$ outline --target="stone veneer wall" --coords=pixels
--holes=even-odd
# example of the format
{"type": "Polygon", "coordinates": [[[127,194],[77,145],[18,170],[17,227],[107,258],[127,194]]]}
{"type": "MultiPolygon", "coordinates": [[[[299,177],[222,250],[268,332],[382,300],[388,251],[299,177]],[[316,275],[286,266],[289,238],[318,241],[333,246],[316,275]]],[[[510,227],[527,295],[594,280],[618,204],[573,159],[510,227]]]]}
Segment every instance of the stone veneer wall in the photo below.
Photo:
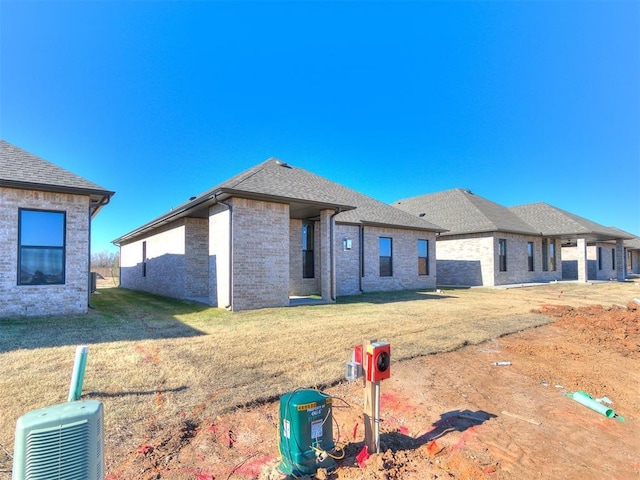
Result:
{"type": "Polygon", "coordinates": [[[17,189],[0,187],[0,265],[0,317],[77,314],[86,313],[88,306],[89,238],[89,196],[17,189]],[[19,208],[59,211],[66,211],[65,278],[65,283],[61,285],[17,285],[19,208]]]}

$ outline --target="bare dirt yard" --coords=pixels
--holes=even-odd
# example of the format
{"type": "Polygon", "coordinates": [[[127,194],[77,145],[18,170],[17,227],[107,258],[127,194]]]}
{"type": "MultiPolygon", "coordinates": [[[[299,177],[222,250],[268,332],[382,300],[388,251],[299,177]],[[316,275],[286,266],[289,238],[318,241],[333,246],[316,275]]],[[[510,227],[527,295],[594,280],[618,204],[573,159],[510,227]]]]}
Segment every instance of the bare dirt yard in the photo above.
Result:
{"type": "MultiPolygon", "coordinates": [[[[540,287],[538,293],[547,292],[551,303],[531,303],[531,311],[549,316],[552,323],[440,353],[392,363],[392,378],[382,383],[381,430],[382,451],[359,463],[356,457],[363,449],[362,384],[341,381],[323,390],[334,396],[334,436],[339,446],[337,467],[333,472],[317,471],[318,479],[531,479],[640,479],[640,305],[631,298],[626,305],[603,303],[571,306],[562,303],[562,287],[540,287]],[[578,403],[567,395],[580,390],[609,401],[616,416],[610,419],[578,403]],[[510,361],[510,366],[495,366],[497,361],[510,361]]],[[[287,478],[278,472],[278,400],[233,409],[221,415],[213,415],[195,424],[186,415],[182,424],[160,433],[152,444],[142,444],[111,467],[107,479],[252,479],[269,480],[287,478]]]]}
{"type": "Polygon", "coordinates": [[[16,419],[27,412],[66,401],[76,345],[90,346],[82,398],[102,401],[104,410],[106,480],[250,480],[279,480],[278,411],[280,395],[297,389],[316,387],[332,396],[337,468],[329,473],[320,469],[315,477],[326,480],[518,479],[640,479],[640,304],[640,281],[592,284],[560,283],[509,289],[446,289],[442,291],[411,291],[338,298],[337,304],[235,312],[115,288],[108,281],[91,299],[94,308],[86,316],[0,319],[0,480],[10,479],[16,419]],[[391,379],[381,382],[381,451],[358,463],[364,440],[362,383],[341,380],[353,345],[374,338],[392,343],[391,379]],[[609,419],[567,396],[578,390],[607,401],[618,416],[609,419]],[[493,365],[500,361],[512,362],[507,366],[493,365]]]}

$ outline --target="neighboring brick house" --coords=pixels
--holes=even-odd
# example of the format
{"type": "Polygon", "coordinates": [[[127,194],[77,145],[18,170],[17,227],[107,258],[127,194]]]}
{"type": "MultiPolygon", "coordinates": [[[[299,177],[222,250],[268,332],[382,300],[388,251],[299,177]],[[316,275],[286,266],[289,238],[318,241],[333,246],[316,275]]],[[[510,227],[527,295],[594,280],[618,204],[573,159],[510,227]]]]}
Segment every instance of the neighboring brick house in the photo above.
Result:
{"type": "Polygon", "coordinates": [[[634,237],[633,239],[624,241],[624,244],[626,255],[627,274],[640,275],[640,237],[634,237]]]}
{"type": "Polygon", "coordinates": [[[561,240],[561,250],[563,279],[585,282],[589,280],[607,280],[616,279],[622,282],[626,277],[625,266],[624,241],[634,239],[632,235],[615,228],[604,226],[587,219],[541,202],[509,208],[513,212],[545,236],[552,236],[561,240]]]}
{"type": "Polygon", "coordinates": [[[392,205],[447,229],[437,237],[436,260],[438,284],[457,286],[493,286],[558,280],[562,278],[562,266],[559,260],[559,242],[552,236],[543,236],[507,208],[474,194],[468,190],[459,188],[395,201],[392,205]]]}
{"type": "Polygon", "coordinates": [[[90,221],[103,206],[107,204],[114,193],[0,139],[0,317],[75,314],[87,312],[90,292],[90,221]]]}
{"type": "Polygon", "coordinates": [[[320,295],[325,303],[334,302],[337,295],[351,295],[363,292],[429,288],[435,288],[435,235],[443,229],[322,177],[272,158],[197,196],[158,218],[113,241],[120,247],[121,286],[177,298],[197,300],[233,311],[290,305],[290,296],[320,295]]]}

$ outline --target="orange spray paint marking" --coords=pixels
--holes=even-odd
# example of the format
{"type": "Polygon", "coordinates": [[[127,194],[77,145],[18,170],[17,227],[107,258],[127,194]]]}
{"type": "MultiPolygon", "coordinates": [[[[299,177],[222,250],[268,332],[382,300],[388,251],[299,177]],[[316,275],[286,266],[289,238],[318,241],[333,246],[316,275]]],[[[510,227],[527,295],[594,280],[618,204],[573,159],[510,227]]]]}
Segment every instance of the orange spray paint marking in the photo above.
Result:
{"type": "Polygon", "coordinates": [[[429,454],[429,455],[434,456],[438,454],[442,449],[437,443],[434,439],[427,444],[427,450],[429,454]]]}

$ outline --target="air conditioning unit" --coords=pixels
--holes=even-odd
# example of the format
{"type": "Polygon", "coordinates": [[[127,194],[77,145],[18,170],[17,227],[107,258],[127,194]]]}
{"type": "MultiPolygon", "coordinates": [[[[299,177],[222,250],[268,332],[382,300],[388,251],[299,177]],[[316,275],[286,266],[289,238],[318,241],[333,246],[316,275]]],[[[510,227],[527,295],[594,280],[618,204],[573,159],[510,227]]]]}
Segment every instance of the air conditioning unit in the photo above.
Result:
{"type": "Polygon", "coordinates": [[[12,476],[13,480],[104,480],[104,449],[103,406],[101,402],[94,400],[83,400],[64,403],[29,412],[18,419],[16,426],[14,456],[12,476]]]}

